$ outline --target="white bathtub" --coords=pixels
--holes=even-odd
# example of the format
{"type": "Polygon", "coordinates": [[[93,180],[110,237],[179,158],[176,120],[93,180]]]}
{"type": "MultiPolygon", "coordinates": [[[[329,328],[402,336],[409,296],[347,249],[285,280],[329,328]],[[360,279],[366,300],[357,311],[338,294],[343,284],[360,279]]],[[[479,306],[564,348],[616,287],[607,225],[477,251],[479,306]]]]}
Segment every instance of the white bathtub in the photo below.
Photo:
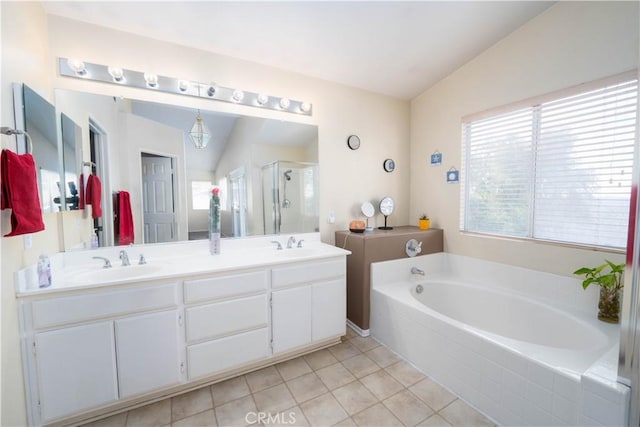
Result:
{"type": "Polygon", "coordinates": [[[442,253],[372,264],[371,329],[373,336],[484,413],[499,424],[514,425],[625,425],[629,394],[628,388],[616,382],[618,327],[596,320],[597,288],[584,293],[577,278],[559,276],[455,255],[442,253]],[[412,266],[425,270],[425,276],[410,274],[412,266]],[[416,291],[418,284],[422,289],[421,294],[416,291]]]}

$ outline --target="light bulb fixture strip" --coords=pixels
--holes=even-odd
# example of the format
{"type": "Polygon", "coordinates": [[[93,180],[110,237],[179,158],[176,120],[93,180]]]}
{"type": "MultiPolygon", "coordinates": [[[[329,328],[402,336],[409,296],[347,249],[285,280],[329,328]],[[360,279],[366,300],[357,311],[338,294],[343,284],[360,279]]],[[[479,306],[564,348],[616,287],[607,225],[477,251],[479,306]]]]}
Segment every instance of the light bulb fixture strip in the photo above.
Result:
{"type": "Polygon", "coordinates": [[[58,58],[60,75],[68,77],[101,82],[136,88],[189,96],[277,111],[281,111],[300,115],[311,116],[313,112],[312,104],[306,102],[293,100],[286,97],[280,97],[233,88],[225,87],[210,83],[205,83],[163,76],[158,74],[153,74],[156,78],[153,85],[148,84],[149,73],[121,68],[117,68],[118,79],[113,75],[114,67],[86,62],[81,62],[84,66],[83,73],[79,73],[70,66],[68,58],[58,58]]]}

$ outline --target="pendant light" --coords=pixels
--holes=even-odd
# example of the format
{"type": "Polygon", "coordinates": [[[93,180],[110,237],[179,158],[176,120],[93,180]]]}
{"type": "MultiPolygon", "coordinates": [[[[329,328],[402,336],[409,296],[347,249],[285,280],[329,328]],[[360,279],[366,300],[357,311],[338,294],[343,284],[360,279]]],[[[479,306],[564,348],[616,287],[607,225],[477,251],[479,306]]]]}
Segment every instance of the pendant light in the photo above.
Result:
{"type": "MultiPolygon", "coordinates": [[[[195,123],[193,125],[189,133],[189,136],[197,149],[204,149],[208,144],[209,140],[211,136],[210,132],[200,113],[199,108],[195,123]]],[[[198,85],[198,96],[200,96],[200,85],[198,85]]]]}

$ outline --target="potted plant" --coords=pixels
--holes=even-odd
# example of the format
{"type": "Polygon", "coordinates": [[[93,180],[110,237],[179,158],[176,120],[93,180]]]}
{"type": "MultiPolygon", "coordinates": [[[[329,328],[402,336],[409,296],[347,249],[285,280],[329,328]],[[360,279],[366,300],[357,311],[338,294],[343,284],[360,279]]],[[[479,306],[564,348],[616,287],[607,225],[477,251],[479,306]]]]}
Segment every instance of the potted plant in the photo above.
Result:
{"type": "Polygon", "coordinates": [[[619,323],[621,292],[623,285],[622,278],[624,271],[625,264],[615,264],[607,259],[606,263],[594,268],[583,267],[575,271],[574,274],[579,275],[584,275],[585,279],[582,283],[583,289],[587,289],[590,284],[595,283],[600,286],[600,291],[598,307],[598,319],[605,322],[612,323],[619,323]]]}
{"type": "Polygon", "coordinates": [[[430,227],[430,220],[426,214],[422,214],[419,218],[419,228],[422,230],[428,230],[430,227]]]}

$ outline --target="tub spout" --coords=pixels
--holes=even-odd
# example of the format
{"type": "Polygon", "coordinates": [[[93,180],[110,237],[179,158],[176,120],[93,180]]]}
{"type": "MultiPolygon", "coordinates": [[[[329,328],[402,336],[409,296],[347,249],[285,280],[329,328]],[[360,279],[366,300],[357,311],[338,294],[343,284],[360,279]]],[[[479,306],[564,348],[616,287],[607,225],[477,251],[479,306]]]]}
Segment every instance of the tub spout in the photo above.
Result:
{"type": "Polygon", "coordinates": [[[411,274],[421,275],[424,276],[425,274],[424,270],[414,267],[412,267],[411,270],[411,274]]]}

